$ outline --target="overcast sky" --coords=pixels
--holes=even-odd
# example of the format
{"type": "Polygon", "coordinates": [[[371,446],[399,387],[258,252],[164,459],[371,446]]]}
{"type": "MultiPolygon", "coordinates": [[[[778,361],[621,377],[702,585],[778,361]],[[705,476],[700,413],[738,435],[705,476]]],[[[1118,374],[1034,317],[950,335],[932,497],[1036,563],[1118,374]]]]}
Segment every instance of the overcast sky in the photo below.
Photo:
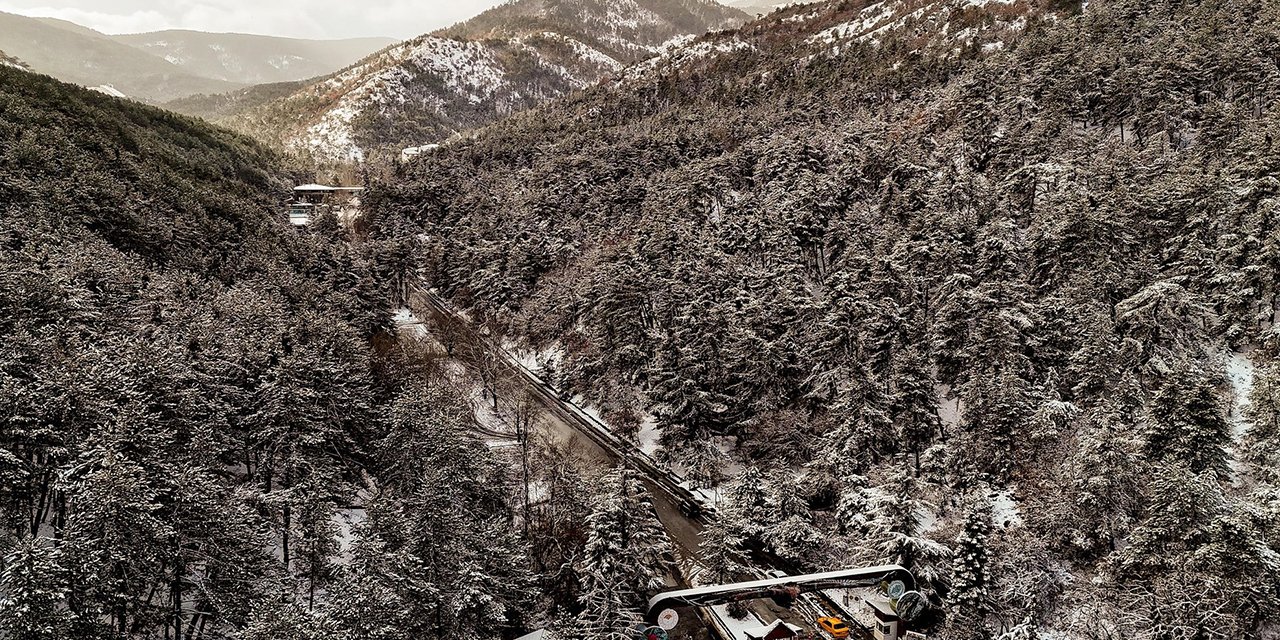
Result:
{"type": "Polygon", "coordinates": [[[409,38],[470,17],[498,4],[503,0],[0,0],[0,11],[26,15],[62,18],[107,33],[132,33],[178,28],[217,32],[238,32],[308,38],[338,38],[372,36],[409,38]]]}

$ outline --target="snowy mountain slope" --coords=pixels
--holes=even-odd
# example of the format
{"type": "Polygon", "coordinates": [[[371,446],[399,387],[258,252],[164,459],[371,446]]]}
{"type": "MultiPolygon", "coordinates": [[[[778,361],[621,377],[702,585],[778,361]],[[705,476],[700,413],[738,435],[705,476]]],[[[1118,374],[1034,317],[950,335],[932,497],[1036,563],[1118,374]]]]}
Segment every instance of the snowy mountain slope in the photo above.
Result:
{"type": "Polygon", "coordinates": [[[481,125],[590,85],[633,62],[651,56],[672,38],[721,29],[744,22],[746,14],[703,0],[519,0],[491,10],[470,21],[383,50],[338,73],[314,83],[288,97],[227,119],[228,125],[323,162],[362,160],[370,150],[391,150],[439,141],[461,130],[481,125]]]}
{"type": "Polygon", "coordinates": [[[742,527],[714,540],[743,537],[821,568],[906,559],[948,616],[932,638],[1273,637],[1280,614],[1280,331],[1276,330],[1280,147],[1273,139],[1280,122],[1280,6],[1269,0],[1178,2],[1115,0],[1045,12],[1045,3],[944,2],[833,2],[785,9],[733,32],[684,41],[621,78],[486,127],[415,161],[370,195],[377,219],[422,243],[423,279],[492,329],[535,351],[557,349],[556,383],[588,399],[614,425],[643,424],[670,457],[717,484],[723,455],[707,445],[728,437],[755,482],[731,483],[724,493],[742,495],[742,527]],[[794,519],[770,517],[795,502],[794,519]],[[776,494],[760,490],[761,481],[777,478],[776,494]]]}
{"type": "Polygon", "coordinates": [[[649,57],[664,43],[677,36],[734,28],[749,17],[741,11],[701,0],[524,0],[501,5],[463,23],[437,32],[439,36],[467,39],[476,39],[549,30],[583,41],[617,59],[630,62],[649,57]]]}
{"type": "Polygon", "coordinates": [[[390,38],[364,38],[341,40],[312,40],[231,33],[210,33],[186,30],[169,30],[149,33],[110,36],[115,40],[134,47],[165,60],[191,73],[215,79],[247,84],[259,84],[301,80],[330,74],[397,41],[390,38]]]}
{"type": "Polygon", "coordinates": [[[1027,26],[1027,17],[1042,12],[1039,3],[1023,0],[882,0],[877,2],[792,4],[769,16],[738,31],[715,33],[671,43],[656,56],[627,70],[624,80],[652,80],[682,68],[707,67],[753,50],[758,55],[760,38],[786,39],[792,47],[791,56],[802,66],[846,53],[864,46],[878,47],[884,40],[891,39],[895,47],[909,46],[909,51],[954,57],[969,51],[988,53],[1000,49],[1027,26]]]}

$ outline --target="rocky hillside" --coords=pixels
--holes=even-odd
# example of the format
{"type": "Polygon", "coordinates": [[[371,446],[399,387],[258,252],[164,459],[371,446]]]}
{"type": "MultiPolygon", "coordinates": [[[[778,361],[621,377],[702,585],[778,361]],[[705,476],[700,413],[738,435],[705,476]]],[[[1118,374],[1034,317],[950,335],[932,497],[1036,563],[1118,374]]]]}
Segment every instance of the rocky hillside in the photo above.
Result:
{"type": "Polygon", "coordinates": [[[717,30],[742,23],[746,14],[703,0],[517,0],[486,12],[471,21],[384,50],[289,97],[227,120],[231,126],[319,160],[357,160],[373,150],[392,150],[441,141],[456,132],[487,123],[592,84],[633,62],[652,55],[673,38],[717,30]]]}
{"type": "Polygon", "coordinates": [[[930,638],[1274,638],[1280,613],[1280,347],[1277,312],[1280,100],[1280,14],[1268,0],[1098,0],[1088,3],[845,0],[784,9],[734,32],[700,37],[597,87],[492,125],[416,160],[365,200],[386,229],[421,241],[422,276],[461,307],[542,357],[557,383],[593,403],[610,423],[707,487],[722,485],[724,529],[707,533],[710,550],[744,541],[811,569],[902,562],[920,578],[942,618],[930,638]]]}
{"type": "Polygon", "coordinates": [[[310,40],[231,33],[210,33],[186,30],[171,30],[139,34],[111,36],[115,41],[124,43],[161,58],[189,73],[218,80],[253,85],[303,80],[329,74],[396,42],[389,38],[365,38],[341,40],[310,40]]]}

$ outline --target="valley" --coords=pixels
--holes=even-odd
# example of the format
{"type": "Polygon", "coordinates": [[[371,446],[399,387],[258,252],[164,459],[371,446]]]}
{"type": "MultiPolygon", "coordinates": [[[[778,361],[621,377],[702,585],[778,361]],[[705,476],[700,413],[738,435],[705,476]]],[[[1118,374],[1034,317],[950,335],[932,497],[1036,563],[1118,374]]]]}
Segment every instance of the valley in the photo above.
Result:
{"type": "Polygon", "coordinates": [[[174,28],[122,36],[51,18],[0,15],[0,640],[785,640],[1205,640],[1280,637],[1280,146],[1280,6],[1269,0],[822,0],[802,3],[690,0],[509,0],[403,40],[363,37],[350,13],[319,2],[305,16],[319,40],[174,28]]]}

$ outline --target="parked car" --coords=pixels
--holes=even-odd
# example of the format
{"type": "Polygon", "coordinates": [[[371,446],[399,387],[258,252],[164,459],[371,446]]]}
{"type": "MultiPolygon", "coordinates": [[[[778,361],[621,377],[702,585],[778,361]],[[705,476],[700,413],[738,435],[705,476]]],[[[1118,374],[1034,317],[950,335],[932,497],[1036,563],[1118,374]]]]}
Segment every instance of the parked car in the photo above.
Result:
{"type": "Polygon", "coordinates": [[[850,632],[849,626],[841,619],[834,617],[821,617],[816,620],[820,627],[836,639],[844,639],[848,637],[850,632]]]}

